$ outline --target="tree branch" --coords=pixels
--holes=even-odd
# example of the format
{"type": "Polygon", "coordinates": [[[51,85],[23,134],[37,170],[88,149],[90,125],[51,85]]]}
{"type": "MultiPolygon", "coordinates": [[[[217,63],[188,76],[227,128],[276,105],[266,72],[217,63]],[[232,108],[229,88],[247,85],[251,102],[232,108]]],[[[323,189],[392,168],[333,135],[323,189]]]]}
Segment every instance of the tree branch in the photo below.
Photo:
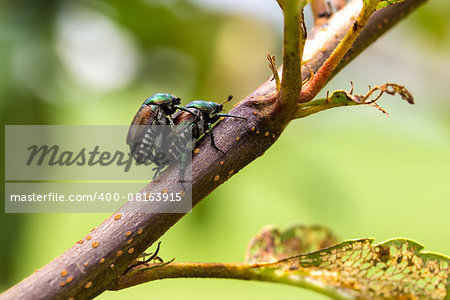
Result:
{"type": "MultiPolygon", "coordinates": [[[[138,256],[157,240],[185,214],[163,213],[168,210],[165,204],[155,207],[153,213],[124,213],[128,211],[148,211],[148,204],[134,202],[126,205],[106,220],[64,253],[2,294],[0,299],[90,299],[108,289],[123,273],[126,268],[135,261],[138,256]]],[[[200,150],[192,159],[192,205],[194,206],[219,186],[248,164],[263,154],[278,138],[289,121],[291,110],[285,108],[291,105],[281,105],[276,92],[275,83],[269,80],[235,106],[229,113],[247,118],[247,122],[230,118],[221,121],[214,129],[217,146],[226,152],[226,159],[211,146],[209,138],[202,139],[197,146],[200,150]]],[[[344,8],[331,18],[330,24],[337,20],[346,24],[342,26],[330,27],[325,33],[317,33],[314,39],[308,40],[305,47],[304,60],[311,57],[308,65],[315,71],[325,61],[327,52],[322,50],[338,42],[338,38],[345,35],[349,22],[340,16],[357,15],[353,5],[344,8]]],[[[359,48],[354,48],[337,69],[341,68],[390,27],[426,0],[411,0],[383,9],[380,13],[395,10],[389,22],[385,23],[383,17],[370,27],[372,31],[359,35],[363,40],[356,44],[359,48]],[[382,26],[384,30],[379,30],[377,26],[382,26]]],[[[142,192],[160,192],[166,189],[170,191],[179,191],[180,187],[177,183],[179,174],[179,165],[173,165],[160,176],[161,181],[149,183],[142,192]]],[[[304,79],[309,74],[308,67],[302,70],[304,79]]]]}

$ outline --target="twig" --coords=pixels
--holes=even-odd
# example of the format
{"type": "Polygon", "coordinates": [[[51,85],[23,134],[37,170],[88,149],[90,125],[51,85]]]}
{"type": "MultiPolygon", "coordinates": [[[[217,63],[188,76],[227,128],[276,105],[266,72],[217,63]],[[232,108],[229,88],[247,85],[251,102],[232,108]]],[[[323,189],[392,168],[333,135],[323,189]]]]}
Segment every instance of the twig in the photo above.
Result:
{"type": "Polygon", "coordinates": [[[296,102],[296,98],[299,94],[301,89],[301,62],[303,55],[303,50],[306,39],[306,29],[303,17],[303,8],[306,3],[305,1],[295,0],[277,0],[283,11],[284,19],[283,52],[283,67],[279,97],[280,104],[286,106],[288,110],[294,107],[296,102]]]}

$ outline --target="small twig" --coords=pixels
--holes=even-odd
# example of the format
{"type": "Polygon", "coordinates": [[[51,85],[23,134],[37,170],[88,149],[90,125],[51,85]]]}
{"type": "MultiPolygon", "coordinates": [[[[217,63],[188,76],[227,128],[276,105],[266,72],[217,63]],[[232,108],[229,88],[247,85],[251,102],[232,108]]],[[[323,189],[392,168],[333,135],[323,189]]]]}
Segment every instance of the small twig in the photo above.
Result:
{"type": "Polygon", "coordinates": [[[162,259],[158,257],[158,255],[160,248],[161,242],[159,242],[155,251],[148,259],[142,261],[138,261],[138,262],[130,266],[124,271],[123,275],[125,275],[131,270],[136,267],[147,263],[155,259],[157,259],[161,260],[161,263],[163,263],[162,259]]]}
{"type": "Polygon", "coordinates": [[[273,79],[275,80],[276,86],[276,91],[279,92],[281,86],[279,74],[275,64],[275,56],[271,56],[270,54],[267,54],[267,58],[269,61],[269,66],[273,74],[273,79]]]}

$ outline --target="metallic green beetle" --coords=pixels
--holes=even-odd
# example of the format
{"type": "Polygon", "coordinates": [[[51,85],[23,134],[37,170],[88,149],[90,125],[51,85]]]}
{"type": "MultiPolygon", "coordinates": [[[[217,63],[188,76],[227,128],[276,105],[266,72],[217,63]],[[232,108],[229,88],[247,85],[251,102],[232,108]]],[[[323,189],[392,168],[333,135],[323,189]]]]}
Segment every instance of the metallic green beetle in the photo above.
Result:
{"type": "Polygon", "coordinates": [[[169,136],[168,127],[172,128],[173,122],[170,116],[175,113],[177,109],[186,110],[184,107],[180,106],[181,99],[173,95],[165,93],[157,93],[147,98],[142,105],[134,117],[128,132],[126,141],[130,148],[131,153],[136,162],[140,164],[150,161],[156,164],[157,175],[160,170],[164,168],[167,163],[160,161],[162,158],[157,156],[157,151],[165,136],[169,136]],[[163,127],[151,125],[170,125],[163,127]]]}
{"type": "MultiPolygon", "coordinates": [[[[180,159],[180,178],[184,181],[184,173],[186,166],[186,155],[195,148],[197,141],[201,139],[205,133],[209,132],[211,144],[214,148],[225,156],[224,152],[215,145],[213,130],[213,125],[218,122],[221,117],[229,117],[246,120],[246,118],[222,113],[223,109],[223,104],[219,104],[211,101],[196,100],[191,102],[184,107],[190,112],[182,111],[178,112],[173,118],[173,123],[178,126],[178,133],[181,144],[175,145],[177,144],[172,145],[170,154],[173,155],[173,159],[180,159]],[[191,130],[190,141],[185,133],[187,130],[191,130]],[[181,127],[178,125],[185,125],[181,127]]],[[[229,95],[227,102],[231,100],[233,96],[229,95]]]]}

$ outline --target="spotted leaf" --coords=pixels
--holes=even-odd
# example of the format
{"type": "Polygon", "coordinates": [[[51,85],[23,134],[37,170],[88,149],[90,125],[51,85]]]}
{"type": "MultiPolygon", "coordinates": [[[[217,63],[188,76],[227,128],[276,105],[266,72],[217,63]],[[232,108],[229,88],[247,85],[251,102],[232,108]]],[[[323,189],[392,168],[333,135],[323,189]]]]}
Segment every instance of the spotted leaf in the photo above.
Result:
{"type": "Polygon", "coordinates": [[[395,239],[374,245],[371,239],[348,240],[334,246],[311,253],[287,258],[272,263],[260,264],[256,269],[264,277],[272,277],[272,281],[285,283],[313,289],[338,299],[447,299],[449,284],[450,259],[442,255],[422,251],[423,246],[411,240],[403,239],[395,239]]]}

